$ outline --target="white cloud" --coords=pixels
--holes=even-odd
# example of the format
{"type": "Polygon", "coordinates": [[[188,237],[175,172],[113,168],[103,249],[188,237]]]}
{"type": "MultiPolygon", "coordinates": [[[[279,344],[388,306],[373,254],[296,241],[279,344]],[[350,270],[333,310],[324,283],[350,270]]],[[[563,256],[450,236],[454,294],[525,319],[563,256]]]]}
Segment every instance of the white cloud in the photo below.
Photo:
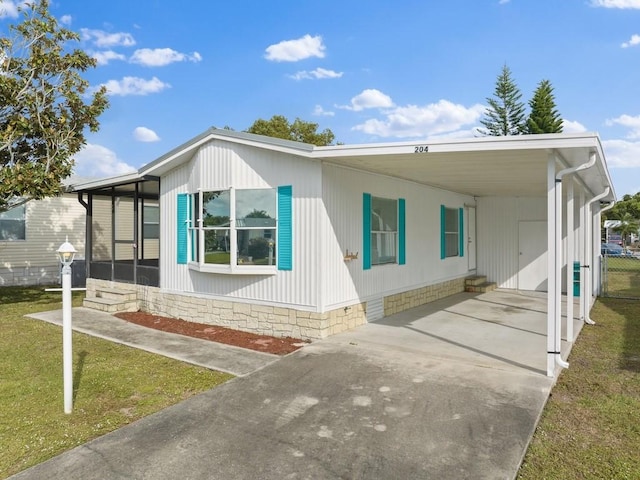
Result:
{"type": "Polygon", "coordinates": [[[98,65],[107,65],[110,61],[115,60],[124,60],[126,59],[125,55],[116,52],[112,50],[106,50],[102,51],[90,52],[90,55],[97,60],[98,65]]]}
{"type": "Polygon", "coordinates": [[[106,48],[116,46],[124,46],[126,47],[135,45],[136,42],[131,34],[123,32],[111,33],[100,30],[82,28],[80,30],[82,39],[91,42],[96,46],[102,48],[106,48]]]}
{"type": "MultiPolygon", "coordinates": [[[[462,105],[453,103],[444,99],[435,103],[424,106],[409,105],[402,107],[398,107],[386,113],[384,119],[371,119],[352,128],[368,134],[384,137],[422,137],[443,135],[452,136],[467,136],[467,133],[460,133],[464,126],[470,126],[477,122],[487,108],[479,103],[468,108],[462,105]]],[[[469,130],[468,136],[473,136],[473,130],[469,130]]]]}
{"type": "Polygon", "coordinates": [[[624,42],[621,45],[622,48],[626,48],[640,44],[640,35],[636,34],[633,34],[628,42],[624,42]]]}
{"type": "Polygon", "coordinates": [[[137,77],[125,77],[120,80],[110,80],[103,84],[107,89],[107,93],[111,95],[121,96],[136,95],[145,95],[153,93],[157,93],[171,87],[171,85],[162,81],[155,77],[149,80],[137,77]]]}
{"type": "Polygon", "coordinates": [[[164,66],[176,62],[188,61],[197,62],[201,61],[202,59],[201,55],[197,52],[190,54],[181,53],[169,48],[160,48],[154,49],[144,48],[136,50],[130,58],[130,62],[146,66],[164,66]]]}
{"type": "Polygon", "coordinates": [[[602,142],[608,165],[613,168],[625,168],[640,167],[640,142],[635,142],[624,140],[606,140],[602,142]]]}
{"type": "Polygon", "coordinates": [[[325,54],[324,51],[326,47],[324,46],[321,35],[312,37],[308,34],[301,38],[294,40],[287,40],[270,46],[266,48],[265,59],[280,62],[286,61],[293,62],[312,57],[324,58],[325,54]]]}
{"type": "Polygon", "coordinates": [[[563,126],[563,133],[580,133],[588,131],[586,127],[580,123],[576,121],[571,121],[563,118],[562,128],[563,126]]]}
{"type": "Polygon", "coordinates": [[[318,116],[334,116],[336,112],[330,111],[325,111],[322,107],[321,105],[316,105],[313,112],[313,115],[318,116]]]}
{"type": "Polygon", "coordinates": [[[387,95],[376,89],[365,89],[365,90],[351,99],[351,104],[349,105],[339,106],[339,108],[355,111],[359,111],[371,108],[389,108],[394,106],[392,99],[387,95]]]}
{"type": "Polygon", "coordinates": [[[321,68],[316,68],[315,70],[309,71],[300,71],[293,75],[290,75],[290,77],[296,80],[309,79],[318,79],[335,78],[339,78],[343,76],[343,72],[338,72],[321,68]]]}
{"type": "Polygon", "coordinates": [[[142,142],[155,142],[160,140],[160,137],[156,133],[156,132],[148,128],[140,126],[135,128],[133,132],[133,137],[134,135],[135,140],[142,142]]]}
{"type": "Polygon", "coordinates": [[[68,26],[72,24],[72,16],[70,15],[62,15],[64,16],[60,17],[60,23],[61,23],[68,26]]]}
{"type": "Polygon", "coordinates": [[[640,9],[640,0],[591,0],[591,6],[596,7],[612,8],[625,9],[640,9]]]}
{"type": "Polygon", "coordinates": [[[634,117],[626,114],[624,114],[619,117],[613,119],[609,119],[604,123],[608,126],[619,125],[626,127],[630,129],[630,131],[626,137],[630,139],[640,138],[640,115],[634,117]]]}
{"type": "Polygon", "coordinates": [[[19,14],[18,9],[26,7],[29,2],[28,0],[23,1],[5,0],[0,0],[0,18],[17,18],[19,14]]]}
{"type": "Polygon", "coordinates": [[[134,167],[119,159],[113,151],[103,146],[94,144],[87,144],[75,157],[74,174],[85,177],[104,177],[130,173],[136,170],[134,167]]]}

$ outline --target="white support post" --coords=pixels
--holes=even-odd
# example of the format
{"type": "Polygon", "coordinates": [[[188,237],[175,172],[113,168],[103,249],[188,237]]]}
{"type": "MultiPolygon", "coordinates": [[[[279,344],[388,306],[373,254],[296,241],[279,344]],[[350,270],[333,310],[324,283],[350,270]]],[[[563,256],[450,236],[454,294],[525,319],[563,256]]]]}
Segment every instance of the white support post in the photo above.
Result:
{"type": "Polygon", "coordinates": [[[62,268],[62,295],[63,317],[63,380],[64,402],[64,411],[66,415],[72,413],[73,399],[72,344],[72,309],[71,286],[71,267],[65,264],[62,268]]]}
{"type": "Polygon", "coordinates": [[[581,189],[579,198],[580,206],[580,211],[579,215],[580,221],[579,244],[580,278],[579,319],[584,322],[585,316],[586,291],[586,270],[585,266],[587,261],[586,256],[586,201],[584,189],[581,189]]]}
{"type": "Polygon", "coordinates": [[[547,270],[547,376],[553,377],[555,372],[555,334],[556,290],[556,275],[555,271],[556,259],[556,172],[555,157],[549,154],[547,169],[547,185],[548,189],[547,196],[547,256],[548,261],[547,270]]]}
{"type": "Polygon", "coordinates": [[[574,247],[574,180],[570,178],[567,185],[567,215],[566,224],[567,228],[566,269],[566,282],[567,286],[566,303],[566,338],[569,343],[574,341],[573,317],[574,315],[574,293],[573,286],[574,278],[573,265],[575,260],[574,247]]]}
{"type": "Polygon", "coordinates": [[[587,201],[585,207],[585,258],[587,263],[585,265],[585,285],[583,290],[584,294],[584,322],[591,325],[596,323],[589,318],[594,288],[593,290],[592,278],[595,278],[593,271],[596,265],[596,259],[600,252],[595,252],[595,245],[600,242],[594,242],[595,235],[600,235],[600,224],[594,225],[594,220],[598,216],[592,213],[591,206],[609,194],[610,188],[606,187],[604,192],[587,201]]]}
{"type": "Polygon", "coordinates": [[[554,179],[555,183],[554,187],[555,191],[555,217],[554,240],[555,245],[554,264],[554,278],[555,276],[553,295],[554,293],[554,346],[553,351],[556,364],[563,368],[568,368],[569,364],[561,358],[562,311],[561,307],[562,303],[562,267],[563,263],[562,252],[562,241],[563,205],[562,174],[557,174],[554,179]]]}

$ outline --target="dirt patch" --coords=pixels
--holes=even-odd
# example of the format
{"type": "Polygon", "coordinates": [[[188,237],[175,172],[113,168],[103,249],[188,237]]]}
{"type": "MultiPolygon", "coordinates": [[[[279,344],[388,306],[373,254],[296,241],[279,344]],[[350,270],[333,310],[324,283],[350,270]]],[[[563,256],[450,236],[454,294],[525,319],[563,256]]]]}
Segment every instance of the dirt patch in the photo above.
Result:
{"type": "Polygon", "coordinates": [[[155,315],[144,312],[120,312],[114,316],[135,324],[163,331],[226,344],[258,351],[278,355],[285,355],[302,347],[306,341],[289,337],[275,337],[245,332],[224,327],[215,326],[155,315]]]}

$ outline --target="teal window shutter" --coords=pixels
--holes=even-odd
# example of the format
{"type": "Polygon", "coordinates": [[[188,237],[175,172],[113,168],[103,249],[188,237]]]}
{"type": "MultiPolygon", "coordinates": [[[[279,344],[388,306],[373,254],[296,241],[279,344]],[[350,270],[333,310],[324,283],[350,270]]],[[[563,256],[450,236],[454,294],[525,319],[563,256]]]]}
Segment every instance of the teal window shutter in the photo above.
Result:
{"type": "Polygon", "coordinates": [[[279,270],[293,270],[292,245],[292,186],[280,186],[278,189],[278,210],[277,255],[277,264],[279,270]]]}
{"type": "Polygon", "coordinates": [[[464,232],[464,210],[463,208],[459,208],[459,256],[462,257],[464,256],[464,245],[465,241],[464,232]]]}
{"type": "Polygon", "coordinates": [[[188,218],[188,210],[189,194],[178,194],[177,197],[177,264],[187,264],[188,228],[187,222],[188,218]]]}
{"type": "Polygon", "coordinates": [[[401,198],[398,201],[398,265],[405,265],[406,261],[405,246],[406,248],[405,232],[406,228],[405,217],[405,199],[401,198]]]}
{"type": "Polygon", "coordinates": [[[371,194],[367,193],[363,193],[363,269],[366,270],[371,269],[371,194]]]}
{"type": "Polygon", "coordinates": [[[445,232],[446,216],[446,207],[443,205],[441,205],[441,217],[440,228],[441,232],[440,239],[441,243],[440,247],[440,258],[445,260],[446,256],[446,236],[445,232]]]}

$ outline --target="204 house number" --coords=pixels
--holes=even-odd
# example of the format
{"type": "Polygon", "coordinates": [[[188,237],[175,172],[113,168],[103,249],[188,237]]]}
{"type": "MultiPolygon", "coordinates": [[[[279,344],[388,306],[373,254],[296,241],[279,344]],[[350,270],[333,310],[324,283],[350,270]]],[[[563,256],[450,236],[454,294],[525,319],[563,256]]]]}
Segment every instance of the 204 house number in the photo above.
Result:
{"type": "Polygon", "coordinates": [[[427,153],[429,148],[429,147],[425,145],[420,145],[422,146],[415,146],[414,149],[414,153],[427,153]]]}

